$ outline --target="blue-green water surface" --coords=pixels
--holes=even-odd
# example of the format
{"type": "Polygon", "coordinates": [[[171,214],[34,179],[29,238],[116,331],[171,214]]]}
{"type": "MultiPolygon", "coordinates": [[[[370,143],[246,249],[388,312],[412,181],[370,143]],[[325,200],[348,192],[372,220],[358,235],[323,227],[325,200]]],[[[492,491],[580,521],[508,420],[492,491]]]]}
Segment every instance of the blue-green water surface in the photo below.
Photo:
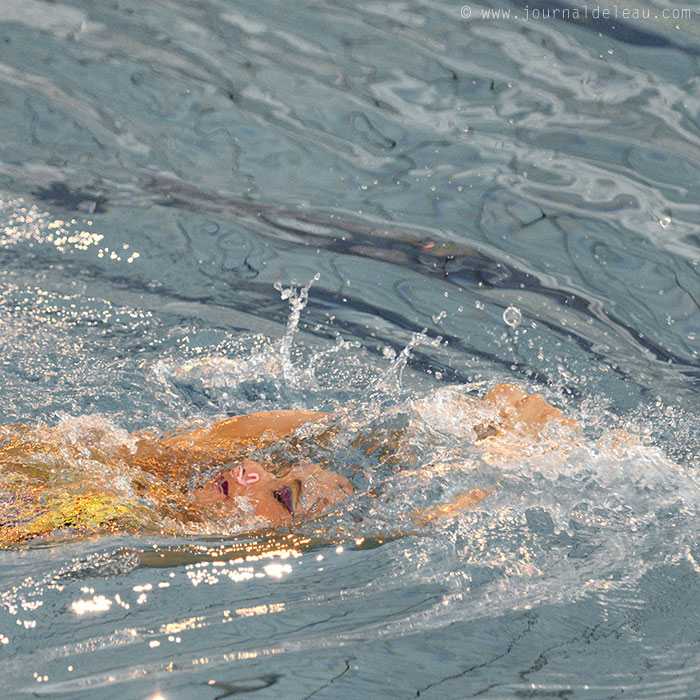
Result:
{"type": "MultiPolygon", "coordinates": [[[[322,521],[269,537],[217,532],[215,522],[195,533],[36,541],[0,554],[0,674],[5,698],[135,699],[296,698],[693,698],[700,688],[700,483],[698,476],[700,357],[700,16],[694,6],[656,0],[590,3],[331,2],[0,0],[0,423],[46,423],[68,444],[125,440],[126,431],[175,426],[274,407],[339,410],[336,437],[307,453],[352,478],[358,490],[348,503],[322,521]],[[492,460],[470,444],[449,385],[468,384],[477,395],[501,380],[541,392],[582,424],[582,441],[551,452],[533,447],[492,460]],[[478,507],[436,524],[415,528],[407,514],[496,480],[500,487],[478,507]],[[357,448],[357,436],[408,427],[403,469],[357,448]],[[632,437],[622,446],[609,437],[617,429],[632,437]],[[308,301],[295,294],[311,281],[308,301]]],[[[73,466],[101,478],[87,458],[73,466]]]]}

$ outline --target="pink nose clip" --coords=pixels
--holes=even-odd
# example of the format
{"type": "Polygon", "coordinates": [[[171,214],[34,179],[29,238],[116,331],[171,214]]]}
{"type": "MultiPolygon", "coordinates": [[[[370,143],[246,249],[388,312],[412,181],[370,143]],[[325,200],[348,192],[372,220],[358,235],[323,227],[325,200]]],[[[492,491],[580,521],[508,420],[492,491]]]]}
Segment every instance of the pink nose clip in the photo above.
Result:
{"type": "Polygon", "coordinates": [[[254,484],[260,480],[260,475],[255,472],[251,472],[247,473],[243,466],[238,465],[234,472],[234,477],[238,483],[244,486],[248,486],[254,484]]]}

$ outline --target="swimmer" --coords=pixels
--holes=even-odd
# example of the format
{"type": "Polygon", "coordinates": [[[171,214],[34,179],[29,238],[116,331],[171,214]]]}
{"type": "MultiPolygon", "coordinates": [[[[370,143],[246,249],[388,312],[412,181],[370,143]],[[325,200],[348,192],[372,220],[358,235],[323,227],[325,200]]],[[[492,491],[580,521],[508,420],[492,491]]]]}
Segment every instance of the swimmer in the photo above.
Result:
{"type": "MultiPolygon", "coordinates": [[[[196,503],[208,505],[217,504],[229,509],[239,507],[242,498],[252,514],[277,526],[315,517],[352,494],[353,486],[344,476],[311,464],[292,470],[279,479],[254,460],[245,459],[232,466],[194,493],[196,503]]],[[[290,435],[303,424],[321,420],[329,414],[305,411],[270,411],[236,417],[215,423],[208,429],[188,432],[169,439],[159,447],[162,459],[168,448],[189,452],[191,459],[200,459],[207,453],[210,458],[220,450],[235,451],[243,442],[272,442],[290,435]]],[[[508,434],[537,435],[545,425],[555,420],[575,429],[575,422],[565,418],[561,410],[549,405],[540,394],[528,395],[513,384],[500,384],[490,391],[480,402],[493,410],[493,419],[476,428],[478,441],[495,440],[508,434]]],[[[475,490],[462,493],[454,500],[455,507],[474,505],[486,496],[487,492],[475,490]]],[[[154,450],[152,441],[139,446],[135,455],[137,464],[140,453],[154,450]]],[[[460,394],[460,401],[475,405],[481,403],[475,398],[460,394]]]]}
{"type": "MultiPolygon", "coordinates": [[[[165,517],[184,526],[203,520],[215,521],[217,513],[228,520],[237,520],[243,529],[286,526],[321,515],[353,493],[352,483],[341,474],[310,463],[302,463],[279,476],[248,456],[252,449],[265,448],[293,435],[300,426],[324,420],[328,413],[296,410],[279,410],[232,417],[205,428],[179,431],[164,437],[145,432],[132,434],[108,455],[85,443],[72,445],[76,461],[91,459],[105,466],[105,472],[122,479],[125,466],[131,476],[137,497],[128,502],[114,490],[107,475],[102,485],[89,481],[60,488],[53,465],[39,473],[36,456],[65,457],[68,447],[52,442],[51,429],[16,427],[17,434],[5,439],[0,450],[0,474],[4,474],[4,491],[0,504],[0,546],[60,531],[78,534],[152,531],[165,517]],[[198,471],[214,474],[208,481],[189,490],[183,474],[196,475],[198,471]],[[159,509],[159,518],[152,513],[153,506],[159,509]]],[[[576,423],[565,418],[561,411],[547,403],[540,394],[529,395],[512,384],[499,384],[481,400],[459,393],[456,400],[469,406],[482,406],[489,417],[474,428],[477,443],[502,445],[509,436],[537,437],[545,426],[555,420],[576,430],[576,423]]],[[[475,489],[458,494],[451,502],[415,514],[416,522],[430,522],[476,504],[488,495],[487,491],[475,489]]]]}

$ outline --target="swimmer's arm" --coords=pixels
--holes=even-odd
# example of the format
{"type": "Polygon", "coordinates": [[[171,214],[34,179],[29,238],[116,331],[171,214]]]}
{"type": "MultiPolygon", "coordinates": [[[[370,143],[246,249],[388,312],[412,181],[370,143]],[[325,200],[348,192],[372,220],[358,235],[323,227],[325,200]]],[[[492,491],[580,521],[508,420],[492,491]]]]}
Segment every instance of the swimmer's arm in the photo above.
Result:
{"type": "Polygon", "coordinates": [[[216,422],[211,426],[206,428],[188,431],[169,438],[165,441],[169,446],[180,447],[191,446],[200,448],[221,446],[225,442],[237,442],[271,440],[287,437],[304,424],[319,421],[329,414],[313,411],[291,410],[276,410],[237,416],[216,422]]]}
{"type": "MultiPolygon", "coordinates": [[[[491,409],[492,417],[474,426],[477,444],[489,438],[505,438],[510,434],[537,436],[546,425],[553,421],[557,421],[578,433],[579,427],[576,421],[566,418],[562,411],[546,402],[541,394],[529,395],[515,385],[508,383],[503,383],[496,386],[481,399],[465,394],[459,397],[460,402],[470,407],[477,408],[481,406],[491,409]]],[[[355,441],[354,446],[364,448],[366,454],[371,455],[381,448],[388,452],[389,458],[393,451],[397,451],[405,432],[401,430],[392,432],[386,440],[386,436],[369,435],[369,441],[361,436],[355,441]]]]}
{"type": "MultiPolygon", "coordinates": [[[[172,463],[189,460],[188,456],[193,450],[201,457],[202,453],[235,451],[252,442],[270,442],[287,437],[304,424],[321,420],[330,414],[320,412],[296,410],[277,410],[238,416],[219,421],[206,428],[182,431],[164,439],[145,434],[134,435],[139,438],[136,449],[124,454],[129,462],[159,462],[166,461],[172,463]]],[[[478,441],[490,437],[501,437],[512,432],[526,432],[537,434],[550,420],[557,420],[576,429],[576,422],[565,419],[561,411],[545,402],[540,394],[530,396],[512,384],[500,384],[481,400],[464,395],[463,400],[471,402],[489,404],[497,409],[498,417],[494,422],[488,422],[476,427],[478,441]]],[[[373,452],[380,444],[373,439],[367,452],[373,452]]]]}
{"type": "MultiPolygon", "coordinates": [[[[494,420],[477,426],[476,430],[479,442],[488,438],[498,439],[512,433],[527,434],[536,437],[548,423],[556,420],[578,432],[578,423],[565,417],[562,411],[546,402],[540,394],[528,395],[513,384],[500,384],[490,391],[480,402],[494,407],[498,411],[494,420]]],[[[411,516],[418,525],[425,525],[432,522],[445,520],[479,503],[491,493],[494,489],[487,490],[475,488],[460,493],[447,503],[412,511],[411,516]]],[[[476,404],[479,400],[464,395],[463,400],[476,404]]]]}
{"type": "Polygon", "coordinates": [[[152,468],[177,470],[195,462],[212,466],[223,464],[245,454],[245,449],[252,444],[262,446],[291,435],[295,430],[306,423],[318,421],[328,414],[313,411],[279,410],[237,416],[217,422],[208,427],[196,429],[182,429],[163,437],[150,430],[133,433],[134,443],[121,449],[118,456],[131,465],[146,469],[152,468]]]}

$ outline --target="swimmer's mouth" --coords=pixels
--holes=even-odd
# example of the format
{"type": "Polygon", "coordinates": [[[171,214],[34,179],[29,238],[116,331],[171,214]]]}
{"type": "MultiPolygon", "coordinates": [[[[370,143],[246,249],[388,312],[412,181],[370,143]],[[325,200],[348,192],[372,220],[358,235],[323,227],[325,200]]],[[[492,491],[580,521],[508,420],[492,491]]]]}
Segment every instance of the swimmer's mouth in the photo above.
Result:
{"type": "Polygon", "coordinates": [[[224,496],[228,497],[229,493],[229,485],[227,480],[223,479],[223,477],[219,477],[217,480],[217,485],[223,494],[224,496]]]}
{"type": "Polygon", "coordinates": [[[277,500],[282,504],[293,518],[295,515],[295,507],[297,494],[288,486],[284,486],[279,489],[275,490],[273,494],[276,500],[277,500]]]}

